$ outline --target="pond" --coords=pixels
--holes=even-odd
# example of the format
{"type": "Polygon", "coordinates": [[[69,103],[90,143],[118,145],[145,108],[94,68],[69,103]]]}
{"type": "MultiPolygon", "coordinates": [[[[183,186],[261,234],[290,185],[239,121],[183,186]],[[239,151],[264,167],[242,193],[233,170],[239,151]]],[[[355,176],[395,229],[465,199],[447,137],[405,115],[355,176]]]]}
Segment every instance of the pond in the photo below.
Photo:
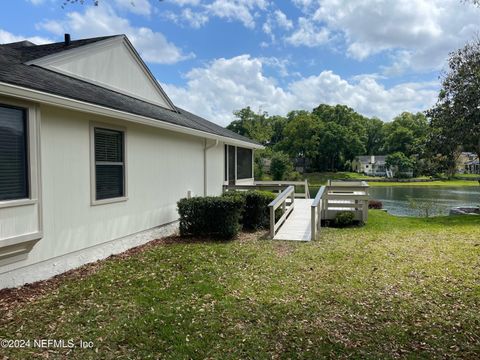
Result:
{"type": "Polygon", "coordinates": [[[425,201],[434,203],[432,211],[433,215],[448,215],[451,208],[461,206],[480,206],[480,186],[445,187],[413,186],[387,186],[385,187],[370,187],[370,198],[382,201],[384,210],[386,208],[389,214],[401,216],[418,216],[419,212],[411,207],[411,203],[409,199],[419,202],[425,201]]]}

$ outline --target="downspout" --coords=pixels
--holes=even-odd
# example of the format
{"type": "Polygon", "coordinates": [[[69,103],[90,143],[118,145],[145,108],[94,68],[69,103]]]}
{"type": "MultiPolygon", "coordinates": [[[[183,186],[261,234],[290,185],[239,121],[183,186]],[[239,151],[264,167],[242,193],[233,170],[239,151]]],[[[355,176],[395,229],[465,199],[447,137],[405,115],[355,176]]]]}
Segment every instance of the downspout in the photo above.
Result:
{"type": "Polygon", "coordinates": [[[212,148],[217,146],[219,141],[216,138],[215,143],[214,143],[208,146],[207,145],[207,139],[205,139],[204,148],[204,196],[207,196],[208,179],[207,168],[207,151],[212,148]]]}

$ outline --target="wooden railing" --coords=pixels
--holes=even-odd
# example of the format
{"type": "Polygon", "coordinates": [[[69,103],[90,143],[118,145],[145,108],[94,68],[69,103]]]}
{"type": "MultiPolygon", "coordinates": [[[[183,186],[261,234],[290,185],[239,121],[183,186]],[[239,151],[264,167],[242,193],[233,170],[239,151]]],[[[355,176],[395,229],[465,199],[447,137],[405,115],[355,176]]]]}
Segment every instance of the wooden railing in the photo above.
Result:
{"type": "Polygon", "coordinates": [[[252,184],[238,185],[223,185],[224,191],[235,190],[249,190],[256,189],[261,190],[281,192],[289,186],[294,186],[294,196],[298,198],[302,198],[309,199],[310,197],[308,182],[306,179],[303,181],[256,181],[252,184]],[[304,193],[296,192],[296,191],[298,185],[304,187],[304,193]]]}
{"type": "Polygon", "coordinates": [[[295,186],[295,191],[297,186],[303,186],[304,188],[304,193],[295,192],[295,196],[298,198],[302,197],[306,199],[310,198],[309,188],[307,179],[303,180],[305,181],[255,181],[254,184],[257,185],[265,185],[270,186],[274,185],[283,186],[295,186]]]}
{"type": "Polygon", "coordinates": [[[284,190],[268,205],[270,213],[270,237],[273,238],[276,232],[286,219],[293,210],[294,209],[295,193],[294,186],[290,185],[284,190]],[[281,217],[276,222],[276,211],[281,205],[283,212],[281,217]],[[290,199],[290,202],[287,207],[287,200],[290,199]]]}
{"type": "Polygon", "coordinates": [[[322,209],[322,219],[327,220],[333,220],[338,212],[343,211],[353,211],[355,216],[355,220],[359,221],[366,222],[368,218],[369,185],[364,181],[329,181],[327,187],[326,191],[323,195],[324,201],[322,209]]]}
{"type": "Polygon", "coordinates": [[[321,227],[322,215],[322,211],[324,204],[325,200],[324,196],[326,193],[326,186],[321,186],[316,195],[312,203],[311,208],[311,240],[316,240],[319,235],[321,227]]]}

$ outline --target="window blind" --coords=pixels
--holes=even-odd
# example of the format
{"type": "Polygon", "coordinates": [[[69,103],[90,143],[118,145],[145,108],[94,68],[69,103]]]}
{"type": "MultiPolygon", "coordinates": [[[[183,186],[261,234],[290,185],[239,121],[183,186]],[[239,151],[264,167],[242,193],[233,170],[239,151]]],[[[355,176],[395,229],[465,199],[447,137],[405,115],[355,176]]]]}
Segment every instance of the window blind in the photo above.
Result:
{"type": "Polygon", "coordinates": [[[26,111],[22,109],[0,106],[0,201],[29,198],[28,173],[26,111]]]}
{"type": "Polygon", "coordinates": [[[125,196],[125,186],[124,181],[125,177],[124,162],[124,133],[120,131],[100,128],[95,128],[94,132],[95,144],[94,142],[95,154],[96,200],[100,200],[121,197],[125,196]]]}

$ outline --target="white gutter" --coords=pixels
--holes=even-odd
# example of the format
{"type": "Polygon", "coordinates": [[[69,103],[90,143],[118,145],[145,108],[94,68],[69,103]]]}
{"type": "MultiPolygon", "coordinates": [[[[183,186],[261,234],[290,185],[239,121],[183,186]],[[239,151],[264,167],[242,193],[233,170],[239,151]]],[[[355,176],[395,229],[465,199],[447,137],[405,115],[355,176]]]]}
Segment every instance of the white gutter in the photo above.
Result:
{"type": "Polygon", "coordinates": [[[208,176],[207,171],[208,173],[207,166],[207,151],[212,148],[217,146],[219,141],[217,140],[212,144],[208,146],[207,145],[207,139],[205,139],[204,152],[204,196],[207,196],[208,184],[208,176]]]}
{"type": "Polygon", "coordinates": [[[26,88],[6,83],[0,82],[0,95],[16,97],[46,104],[79,111],[89,113],[102,115],[131,122],[145,125],[172,131],[224,142],[227,144],[240,146],[255,149],[263,149],[263,145],[258,145],[243,141],[198,130],[193,129],[159,120],[114,109],[82,101],[72,99],[40,91],[26,88]]]}

